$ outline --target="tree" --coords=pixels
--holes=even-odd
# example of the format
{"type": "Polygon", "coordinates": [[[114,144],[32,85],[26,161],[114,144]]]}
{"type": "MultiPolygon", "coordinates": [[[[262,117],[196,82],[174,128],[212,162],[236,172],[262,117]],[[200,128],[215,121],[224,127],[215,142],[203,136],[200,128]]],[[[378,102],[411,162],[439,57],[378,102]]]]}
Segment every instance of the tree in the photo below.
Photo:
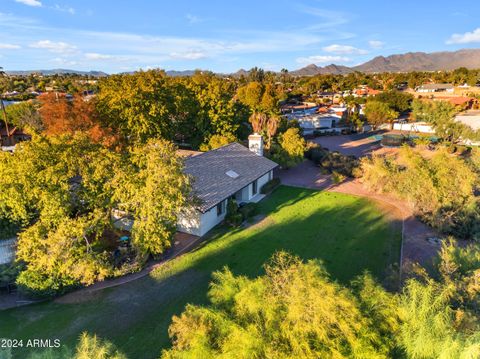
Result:
{"type": "Polygon", "coordinates": [[[211,304],[208,308],[188,304],[182,316],[174,316],[169,331],[173,341],[173,348],[162,352],[162,358],[182,358],[189,357],[216,358],[225,357],[248,358],[390,358],[394,347],[393,338],[382,333],[382,331],[392,332],[396,321],[395,313],[390,311],[396,306],[387,304],[392,299],[388,294],[372,299],[372,293],[384,292],[371,282],[366,281],[355,294],[331,281],[320,262],[313,260],[303,263],[296,257],[281,252],[274,255],[271,261],[265,267],[265,275],[252,280],[243,276],[234,276],[229,269],[214,273],[208,296],[211,304]],[[362,308],[366,309],[371,317],[364,314],[362,308]],[[393,325],[387,324],[386,317],[393,325]],[[375,319],[382,321],[381,326],[375,319]]]}
{"type": "Polygon", "coordinates": [[[134,74],[123,74],[106,77],[99,82],[98,104],[97,106],[103,122],[120,133],[123,139],[132,142],[146,143],[150,138],[162,138],[168,140],[174,140],[189,141],[195,133],[194,129],[195,119],[199,109],[194,94],[183,83],[169,79],[163,71],[151,70],[145,72],[141,71],[134,74]]]}
{"type": "Polygon", "coordinates": [[[411,108],[411,104],[413,100],[413,95],[395,90],[390,90],[392,91],[387,91],[379,94],[375,96],[375,101],[379,101],[385,103],[393,110],[400,113],[407,111],[411,108]]]}
{"type": "Polygon", "coordinates": [[[249,120],[252,126],[254,133],[261,134],[263,131],[267,122],[267,116],[265,113],[261,112],[255,112],[250,116],[249,120]]]}
{"type": "Polygon", "coordinates": [[[126,356],[121,353],[108,341],[102,340],[95,335],[90,335],[84,331],[81,336],[79,342],[77,346],[75,355],[73,359],[126,359],[126,356]]]}
{"type": "Polygon", "coordinates": [[[271,152],[271,156],[274,161],[278,162],[281,166],[285,168],[289,168],[294,166],[303,161],[303,159],[305,148],[305,141],[300,134],[300,130],[297,128],[288,128],[284,133],[279,136],[279,147],[278,145],[272,148],[271,152]]]}
{"type": "Polygon", "coordinates": [[[38,103],[31,101],[24,101],[17,104],[10,105],[6,109],[7,118],[9,123],[19,128],[32,130],[36,132],[40,132],[44,129],[41,117],[38,111],[38,103]]]}
{"type": "Polygon", "coordinates": [[[364,111],[366,117],[369,123],[375,128],[380,125],[386,122],[390,123],[393,127],[393,120],[398,117],[398,113],[390,108],[386,103],[375,100],[371,100],[366,103],[364,111]]]}
{"type": "Polygon", "coordinates": [[[97,144],[92,144],[85,136],[50,138],[35,135],[31,141],[19,144],[13,155],[9,153],[0,153],[0,218],[17,225],[20,229],[17,255],[17,259],[25,262],[27,268],[19,275],[18,282],[26,290],[42,294],[53,294],[81,284],[90,284],[97,280],[103,279],[111,273],[111,266],[102,245],[102,234],[110,225],[110,210],[113,205],[113,189],[111,185],[119,160],[118,155],[97,144]]]}
{"type": "Polygon", "coordinates": [[[176,148],[172,143],[165,140],[149,140],[146,144],[135,146],[132,150],[124,169],[116,174],[117,191],[115,197],[118,203],[119,208],[133,215],[134,221],[132,232],[133,244],[142,252],[157,255],[162,253],[171,246],[171,241],[176,230],[177,217],[181,210],[190,205],[190,179],[183,171],[183,163],[181,158],[176,155],[176,148]]]}
{"type": "Polygon", "coordinates": [[[253,81],[244,86],[240,87],[237,92],[237,96],[240,102],[244,103],[245,105],[249,106],[252,111],[257,111],[263,109],[261,104],[264,91],[264,86],[259,82],[253,81]]]}
{"type": "Polygon", "coordinates": [[[448,102],[444,101],[427,102],[420,100],[415,100],[412,105],[413,109],[413,115],[415,119],[424,121],[430,123],[435,131],[436,135],[442,139],[442,140],[450,142],[452,144],[457,143],[460,139],[465,138],[474,139],[479,136],[478,132],[475,134],[471,128],[459,122],[455,121],[456,110],[454,106],[448,102]]]}
{"type": "Polygon", "coordinates": [[[106,126],[101,125],[98,112],[97,113],[95,100],[86,100],[80,95],[75,95],[72,101],[67,99],[65,94],[51,93],[40,95],[39,99],[41,106],[39,109],[45,134],[49,136],[68,135],[72,135],[82,132],[87,134],[93,141],[111,145],[115,144],[116,139],[111,130],[106,126]]]}
{"type": "Polygon", "coordinates": [[[199,146],[200,151],[209,151],[229,144],[236,141],[236,138],[232,135],[227,135],[225,136],[216,134],[211,136],[207,143],[203,144],[199,146]]]}
{"type": "Polygon", "coordinates": [[[272,140],[276,133],[278,129],[280,123],[280,119],[276,116],[272,116],[268,118],[266,126],[266,130],[268,138],[267,143],[268,150],[271,146],[272,140]]]}

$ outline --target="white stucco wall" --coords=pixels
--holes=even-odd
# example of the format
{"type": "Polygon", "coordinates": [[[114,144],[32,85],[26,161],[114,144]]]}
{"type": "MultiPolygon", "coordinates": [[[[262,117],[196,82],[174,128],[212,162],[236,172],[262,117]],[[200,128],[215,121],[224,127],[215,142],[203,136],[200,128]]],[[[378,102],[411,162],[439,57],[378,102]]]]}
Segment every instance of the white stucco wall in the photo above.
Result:
{"type": "Polygon", "coordinates": [[[431,125],[428,124],[423,122],[416,122],[412,123],[395,123],[393,127],[394,130],[406,131],[424,133],[435,133],[431,125]]]}
{"type": "Polygon", "coordinates": [[[273,171],[270,171],[263,176],[258,179],[258,192],[256,193],[261,193],[261,190],[264,185],[271,179],[273,178],[273,171]],[[269,177],[269,173],[270,175],[272,177],[269,177]]]}
{"type": "Polygon", "coordinates": [[[203,236],[204,235],[211,229],[223,221],[225,217],[226,211],[227,200],[224,200],[224,202],[225,210],[223,214],[219,216],[217,216],[217,208],[216,206],[211,209],[203,214],[199,213],[200,223],[199,229],[198,230],[199,236],[203,236]]]}
{"type": "MultiPolygon", "coordinates": [[[[223,200],[225,210],[223,214],[219,216],[217,214],[217,207],[215,206],[205,213],[202,213],[195,209],[190,209],[186,210],[179,216],[177,226],[178,231],[199,236],[203,236],[210,230],[224,220],[226,212],[227,200],[223,200]]],[[[273,171],[271,171],[257,179],[257,195],[261,193],[261,189],[269,180],[273,178],[273,171]]],[[[243,189],[243,201],[249,201],[254,197],[253,192],[253,183],[250,183],[247,187],[243,189]]]]}

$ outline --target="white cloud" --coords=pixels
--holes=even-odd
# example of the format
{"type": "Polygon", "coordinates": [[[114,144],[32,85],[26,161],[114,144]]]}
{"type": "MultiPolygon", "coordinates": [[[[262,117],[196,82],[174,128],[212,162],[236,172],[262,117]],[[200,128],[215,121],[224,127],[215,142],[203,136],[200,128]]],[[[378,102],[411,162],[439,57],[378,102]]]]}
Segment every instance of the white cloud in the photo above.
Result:
{"type": "Polygon", "coordinates": [[[186,17],[187,21],[191,24],[195,24],[203,21],[204,20],[195,15],[189,14],[187,14],[186,17]]]}
{"type": "Polygon", "coordinates": [[[480,28],[477,28],[471,32],[467,32],[462,34],[454,34],[445,42],[448,44],[459,44],[476,43],[480,43],[480,28]]]}
{"type": "Polygon", "coordinates": [[[196,60],[201,59],[207,57],[206,54],[200,51],[186,51],[188,52],[177,53],[179,52],[174,52],[170,54],[171,59],[186,60],[196,60]]]}
{"type": "Polygon", "coordinates": [[[74,66],[78,64],[78,62],[62,58],[58,57],[51,60],[51,61],[59,65],[65,66],[66,65],[70,66],[74,66]]]}
{"type": "Polygon", "coordinates": [[[76,50],[76,46],[63,42],[54,42],[50,40],[42,40],[35,43],[28,45],[32,48],[46,49],[47,50],[54,53],[71,53],[75,51],[76,50]]]}
{"type": "Polygon", "coordinates": [[[36,7],[41,7],[42,5],[41,1],[37,0],[14,0],[18,3],[21,3],[25,5],[36,7]]]}
{"type": "Polygon", "coordinates": [[[373,49],[382,49],[385,44],[384,42],[376,40],[372,40],[368,42],[369,46],[373,49]]]}
{"type": "Polygon", "coordinates": [[[321,64],[332,63],[336,62],[339,63],[350,62],[351,60],[350,58],[346,57],[339,56],[321,55],[315,55],[311,56],[305,57],[300,57],[296,59],[296,62],[300,64],[321,64]]]}
{"type": "Polygon", "coordinates": [[[57,4],[56,4],[51,8],[53,9],[62,12],[67,12],[73,15],[75,14],[75,9],[72,7],[64,7],[57,4]]]}
{"type": "Polygon", "coordinates": [[[87,53],[86,52],[85,57],[87,60],[109,60],[114,58],[114,56],[106,54],[94,53],[87,53]]]}
{"type": "Polygon", "coordinates": [[[18,45],[11,44],[5,43],[0,43],[0,49],[19,49],[22,48],[18,45]]]}
{"type": "Polygon", "coordinates": [[[323,50],[330,53],[339,54],[343,55],[346,54],[366,54],[369,52],[368,51],[351,46],[347,45],[342,45],[334,44],[324,47],[323,46],[323,50]]]}

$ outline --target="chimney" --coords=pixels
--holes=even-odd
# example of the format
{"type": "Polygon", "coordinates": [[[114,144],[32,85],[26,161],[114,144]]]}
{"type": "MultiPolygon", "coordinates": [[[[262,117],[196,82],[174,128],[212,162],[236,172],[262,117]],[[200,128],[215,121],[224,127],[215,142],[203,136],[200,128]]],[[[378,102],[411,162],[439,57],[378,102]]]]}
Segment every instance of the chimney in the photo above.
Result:
{"type": "Polygon", "coordinates": [[[263,137],[257,133],[254,133],[248,137],[248,142],[249,150],[253,152],[259,156],[263,156],[263,149],[264,145],[263,142],[263,137]]]}

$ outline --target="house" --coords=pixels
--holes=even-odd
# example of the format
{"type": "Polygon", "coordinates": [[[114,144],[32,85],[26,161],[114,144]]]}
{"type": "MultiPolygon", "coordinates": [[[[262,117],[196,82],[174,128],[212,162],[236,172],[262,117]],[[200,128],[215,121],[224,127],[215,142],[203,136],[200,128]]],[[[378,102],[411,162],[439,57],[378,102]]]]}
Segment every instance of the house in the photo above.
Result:
{"type": "Polygon", "coordinates": [[[185,159],[185,172],[193,178],[193,192],[200,201],[198,205],[184,210],[179,217],[177,225],[178,231],[195,235],[202,236],[215,226],[224,220],[226,214],[227,202],[229,198],[234,198],[238,204],[250,202],[257,202],[264,197],[260,192],[261,188],[273,177],[273,170],[279,165],[263,156],[263,141],[260,135],[250,135],[249,140],[249,149],[238,143],[232,143],[214,150],[190,156],[185,159]]]}
{"type": "Polygon", "coordinates": [[[451,84],[444,83],[441,83],[437,84],[424,84],[418,87],[417,86],[416,92],[423,93],[445,92],[453,93],[454,91],[454,86],[451,84]]]}
{"type": "Polygon", "coordinates": [[[455,121],[460,122],[470,127],[475,131],[476,131],[480,130],[480,111],[478,110],[470,110],[472,111],[467,111],[459,114],[455,117],[455,121]]]}
{"type": "Polygon", "coordinates": [[[303,134],[307,136],[309,135],[313,135],[315,131],[320,132],[336,132],[340,133],[347,128],[338,125],[347,119],[347,108],[340,106],[332,106],[328,108],[321,108],[314,114],[307,116],[297,118],[299,124],[303,131],[303,134]]]}

